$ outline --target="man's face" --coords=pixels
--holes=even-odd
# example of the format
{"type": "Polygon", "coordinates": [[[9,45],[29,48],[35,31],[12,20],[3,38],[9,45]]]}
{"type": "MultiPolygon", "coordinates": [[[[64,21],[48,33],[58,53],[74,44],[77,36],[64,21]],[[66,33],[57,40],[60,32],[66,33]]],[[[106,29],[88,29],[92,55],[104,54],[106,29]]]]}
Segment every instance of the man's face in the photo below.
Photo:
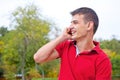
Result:
{"type": "Polygon", "coordinates": [[[72,39],[75,40],[80,40],[86,36],[88,31],[88,29],[87,31],[89,23],[85,23],[84,20],[84,15],[81,15],[77,14],[73,16],[72,19],[70,27],[69,27],[71,30],[72,39]]]}

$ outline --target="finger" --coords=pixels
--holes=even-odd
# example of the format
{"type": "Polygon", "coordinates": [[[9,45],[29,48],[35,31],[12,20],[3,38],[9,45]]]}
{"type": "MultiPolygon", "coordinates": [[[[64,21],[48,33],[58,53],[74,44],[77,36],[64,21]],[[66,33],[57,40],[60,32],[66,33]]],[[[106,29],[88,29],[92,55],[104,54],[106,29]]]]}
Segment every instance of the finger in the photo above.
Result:
{"type": "Polygon", "coordinates": [[[71,29],[69,28],[67,28],[66,31],[68,33],[70,33],[71,29]]]}

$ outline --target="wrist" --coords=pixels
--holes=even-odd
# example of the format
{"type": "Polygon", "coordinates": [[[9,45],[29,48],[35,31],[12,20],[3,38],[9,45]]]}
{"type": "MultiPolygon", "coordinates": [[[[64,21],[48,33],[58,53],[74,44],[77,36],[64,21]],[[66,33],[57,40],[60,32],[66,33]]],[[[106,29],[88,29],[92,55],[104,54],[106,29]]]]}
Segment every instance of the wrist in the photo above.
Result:
{"type": "Polygon", "coordinates": [[[66,38],[61,35],[56,39],[60,42],[58,43],[60,43],[68,39],[66,39],[66,38]]]}

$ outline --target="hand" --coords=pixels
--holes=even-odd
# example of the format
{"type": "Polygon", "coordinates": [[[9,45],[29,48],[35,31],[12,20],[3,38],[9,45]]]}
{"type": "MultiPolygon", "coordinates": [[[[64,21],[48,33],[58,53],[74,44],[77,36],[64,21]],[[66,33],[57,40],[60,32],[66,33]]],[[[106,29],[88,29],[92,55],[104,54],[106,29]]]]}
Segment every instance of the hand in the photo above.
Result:
{"type": "Polygon", "coordinates": [[[66,28],[60,36],[63,41],[68,39],[72,39],[72,37],[71,28],[66,28]]]}

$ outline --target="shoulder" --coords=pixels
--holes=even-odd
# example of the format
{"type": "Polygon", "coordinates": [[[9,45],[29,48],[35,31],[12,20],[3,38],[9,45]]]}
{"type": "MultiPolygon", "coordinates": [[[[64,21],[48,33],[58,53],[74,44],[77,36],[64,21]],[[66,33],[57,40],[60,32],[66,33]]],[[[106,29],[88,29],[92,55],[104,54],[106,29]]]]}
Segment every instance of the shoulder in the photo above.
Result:
{"type": "Polygon", "coordinates": [[[95,42],[94,40],[94,44],[97,46],[93,49],[97,52],[97,63],[102,62],[106,60],[108,60],[110,63],[110,60],[108,56],[100,47],[100,43],[99,42],[95,42]]]}
{"type": "Polygon", "coordinates": [[[106,53],[101,49],[99,49],[99,53],[97,55],[97,61],[96,59],[97,66],[103,65],[103,66],[107,65],[105,66],[111,66],[111,62],[110,59],[106,53]]]}
{"type": "Polygon", "coordinates": [[[93,50],[95,50],[98,55],[98,57],[103,58],[107,58],[108,57],[105,52],[101,49],[100,44],[99,42],[94,41],[95,47],[93,50]]]}
{"type": "Polygon", "coordinates": [[[62,42],[58,45],[62,46],[66,46],[73,45],[75,41],[71,40],[66,40],[62,42]]]}
{"type": "Polygon", "coordinates": [[[65,50],[67,48],[72,44],[75,43],[71,40],[67,40],[60,43],[60,44],[56,46],[56,50],[59,51],[65,50]]]}

